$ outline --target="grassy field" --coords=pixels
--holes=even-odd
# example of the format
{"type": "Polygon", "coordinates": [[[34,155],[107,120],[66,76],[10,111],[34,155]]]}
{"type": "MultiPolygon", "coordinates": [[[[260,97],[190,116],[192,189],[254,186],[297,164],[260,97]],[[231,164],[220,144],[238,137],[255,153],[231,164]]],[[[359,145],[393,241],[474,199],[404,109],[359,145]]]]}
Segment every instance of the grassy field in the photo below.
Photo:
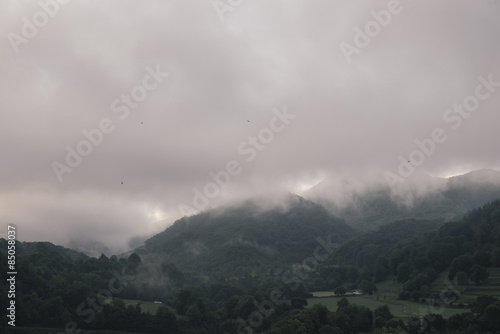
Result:
{"type": "Polygon", "coordinates": [[[328,297],[332,297],[336,295],[335,294],[333,291],[318,291],[316,292],[312,292],[313,297],[318,298],[328,297]]]}
{"type": "Polygon", "coordinates": [[[387,280],[377,283],[376,282],[377,290],[377,294],[383,296],[387,298],[397,299],[398,296],[402,289],[402,283],[400,283],[395,280],[391,279],[387,279],[387,280]]]}
{"type": "MultiPolygon", "coordinates": [[[[444,318],[448,318],[453,315],[468,312],[468,309],[448,308],[440,309],[439,307],[433,308],[429,307],[428,305],[415,303],[410,301],[392,300],[387,299],[383,300],[379,298],[379,300],[375,300],[371,297],[357,296],[346,296],[349,302],[349,303],[358,305],[365,306],[371,309],[387,304],[392,314],[398,318],[407,318],[413,315],[425,315],[430,313],[441,314],[444,318]]],[[[316,304],[323,304],[331,311],[337,311],[337,303],[340,299],[340,297],[326,297],[322,298],[313,298],[307,299],[309,308],[316,304]]]]}
{"type": "Polygon", "coordinates": [[[473,283],[462,293],[458,301],[464,303],[469,303],[476,300],[477,296],[482,295],[491,295],[497,298],[500,298],[500,268],[488,268],[489,276],[486,282],[485,282],[480,285],[476,285],[473,283]]]}
{"type": "MultiPolygon", "coordinates": [[[[334,292],[332,291],[316,291],[318,292],[313,292],[311,293],[315,298],[332,297],[336,296],[334,292]]],[[[352,293],[348,293],[344,294],[347,296],[352,295],[350,296],[355,295],[352,293]]]]}
{"type": "MultiPolygon", "coordinates": [[[[454,304],[462,303],[466,305],[475,301],[478,296],[483,295],[491,295],[495,297],[500,297],[500,268],[488,268],[489,278],[485,282],[480,285],[476,285],[475,283],[471,282],[464,290],[460,291],[460,295],[454,304]]],[[[431,293],[439,294],[443,291],[450,290],[450,286],[453,287],[453,283],[448,280],[448,269],[439,274],[438,278],[430,285],[431,293]]]]}
{"type": "MultiPolygon", "coordinates": [[[[154,315],[157,311],[159,307],[163,305],[164,306],[163,304],[157,304],[153,302],[151,302],[136,300],[122,299],[127,307],[130,305],[134,306],[140,303],[142,313],[148,313],[154,315]]],[[[172,310],[170,311],[175,311],[172,309],[170,307],[168,308],[172,310]]]]}
{"type": "MultiPolygon", "coordinates": [[[[351,295],[346,297],[350,303],[367,307],[371,309],[376,308],[387,303],[391,312],[395,317],[402,318],[407,318],[413,315],[425,315],[430,313],[441,314],[445,319],[453,315],[470,311],[465,308],[461,309],[457,308],[445,308],[441,309],[438,307],[433,308],[426,304],[417,303],[410,301],[406,301],[398,300],[397,298],[402,288],[402,284],[392,280],[392,278],[376,284],[378,290],[374,298],[370,296],[355,296],[351,295]]],[[[330,311],[337,311],[337,303],[341,297],[327,297],[330,292],[322,291],[312,293],[315,298],[308,299],[308,308],[316,304],[324,304],[330,311]]],[[[438,277],[437,283],[440,278],[443,282],[443,277],[438,277]]],[[[447,271],[444,277],[447,278],[447,271]]]]}

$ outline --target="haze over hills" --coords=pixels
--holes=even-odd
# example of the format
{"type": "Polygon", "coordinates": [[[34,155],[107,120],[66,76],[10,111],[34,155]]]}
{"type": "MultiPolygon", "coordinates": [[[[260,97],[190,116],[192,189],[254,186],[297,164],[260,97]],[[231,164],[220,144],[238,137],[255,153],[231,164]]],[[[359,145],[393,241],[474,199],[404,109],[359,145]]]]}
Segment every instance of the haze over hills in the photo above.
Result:
{"type": "MultiPolygon", "coordinates": [[[[253,312],[270,311],[264,315],[269,319],[257,332],[276,334],[295,332],[287,323],[307,328],[309,333],[324,333],[319,328],[337,326],[340,333],[366,333],[370,331],[373,311],[362,303],[374,301],[371,297],[350,296],[335,311],[326,306],[305,308],[310,291],[341,290],[340,294],[357,289],[367,294],[380,290],[376,304],[384,303],[387,317],[376,322],[377,328],[409,328],[414,322],[409,313],[392,322],[394,309],[388,305],[402,306],[410,304],[424,317],[427,305],[440,305],[448,311],[462,309],[459,314],[421,319],[414,327],[426,328],[430,326],[457,329],[455,333],[489,333],[498,327],[498,313],[489,312],[500,310],[500,303],[497,298],[500,269],[500,200],[495,201],[471,211],[460,220],[435,228],[439,222],[410,220],[395,222],[357,236],[353,229],[318,205],[295,195],[289,195],[287,205],[262,207],[262,203],[252,200],[231,208],[218,209],[180,220],[170,228],[147,241],[145,246],[126,258],[100,256],[98,260],[46,242],[17,243],[19,283],[16,326],[24,326],[23,333],[48,333],[49,329],[62,328],[68,323],[79,329],[90,330],[103,329],[124,332],[159,333],[237,333],[244,319],[251,319],[253,312]],[[314,258],[319,236],[335,250],[313,269],[303,264],[304,257],[314,258]],[[443,276],[448,277],[449,288],[435,289],[443,276]],[[389,283],[398,294],[387,295],[389,283]],[[155,305],[155,309],[147,311],[141,304],[155,305]],[[444,293],[448,293],[447,305],[442,305],[444,293]],[[90,305],[101,306],[95,312],[90,305]],[[476,330],[463,331],[467,326],[476,330]],[[112,298],[102,299],[105,293],[112,298]],[[342,244],[338,249],[335,240],[342,244]]],[[[7,258],[7,240],[0,239],[0,254],[7,258]]],[[[0,290],[8,292],[8,280],[2,280],[0,290]]],[[[0,267],[7,273],[7,260],[0,267]]],[[[6,300],[2,300],[2,307],[7,310],[6,300]]],[[[381,314],[384,309],[378,308],[374,312],[381,314]]],[[[324,247],[319,256],[328,253],[324,247]]]]}
{"type": "Polygon", "coordinates": [[[372,229],[392,221],[411,218],[416,219],[432,219],[443,218],[447,221],[460,218],[467,211],[500,197],[500,172],[489,169],[480,169],[463,175],[447,178],[440,178],[423,175],[416,175],[399,184],[392,187],[381,180],[369,183],[364,183],[355,179],[346,179],[339,181],[326,180],[312,188],[303,194],[304,197],[322,205],[330,212],[336,216],[344,218],[348,224],[359,229],[372,229]]]}
{"type": "Polygon", "coordinates": [[[500,296],[500,112],[500,45],[498,41],[500,0],[472,1],[316,1],[171,1],[68,1],[58,0],[0,1],[0,25],[5,36],[1,45],[0,195],[0,269],[5,273],[0,283],[1,334],[110,333],[228,334],[445,333],[496,333],[500,327],[500,300],[490,298],[500,296]],[[452,292],[438,286],[444,277],[469,295],[449,306],[452,292]],[[430,325],[423,307],[434,313],[445,302],[443,313],[430,325]],[[376,291],[381,310],[377,310],[370,295],[376,291]],[[332,295],[330,303],[310,297],[332,295]]]}
{"type": "MultiPolygon", "coordinates": [[[[170,245],[179,244],[175,239],[188,237],[178,250],[173,246],[168,246],[161,252],[168,253],[168,257],[176,257],[183,258],[181,266],[191,269],[194,264],[198,262],[196,253],[200,252],[207,256],[206,242],[211,245],[216,239],[213,235],[223,235],[223,241],[233,246],[243,246],[253,254],[261,253],[265,255],[264,249],[276,251],[275,246],[267,243],[267,236],[258,229],[267,223],[272,224],[276,221],[289,221],[294,214],[303,216],[304,227],[309,225],[308,216],[313,217],[311,229],[326,228],[325,222],[332,221],[338,228],[346,224],[358,231],[374,230],[378,227],[396,221],[409,219],[439,221],[459,220],[467,211],[500,197],[500,172],[489,169],[481,169],[463,175],[446,178],[439,178],[426,175],[416,175],[398,186],[390,187],[383,181],[364,182],[353,178],[336,182],[326,180],[304,193],[302,197],[294,194],[261,196],[215,208],[196,215],[178,220],[173,226],[148,240],[148,250],[160,240],[170,245]],[[326,221],[317,226],[315,221],[322,219],[326,221]],[[253,234],[249,240],[247,232],[253,234]],[[199,235],[200,231],[204,231],[205,235],[199,235]],[[290,216],[287,211],[294,212],[290,216]]],[[[109,256],[113,253],[103,244],[80,241],[66,245],[94,257],[100,256],[101,252],[109,256]]],[[[139,248],[147,238],[136,237],[134,243],[129,243],[130,250],[139,248]]],[[[217,249],[210,249],[209,253],[219,252],[223,244],[217,243],[217,249]]],[[[201,261],[203,266],[209,262],[201,261]]],[[[350,235],[346,232],[342,237],[350,235]]]]}
{"type": "Polygon", "coordinates": [[[447,179],[447,187],[444,193],[445,196],[460,206],[469,210],[473,208],[478,207],[496,198],[500,198],[500,172],[489,169],[482,169],[462,175],[453,177],[447,179]]]}
{"type": "MultiPolygon", "coordinates": [[[[283,298],[283,306],[270,313],[268,323],[262,326],[263,333],[292,333],[291,328],[277,330],[300,312],[304,323],[313,323],[308,319],[321,319],[313,313],[318,311],[346,333],[368,332],[371,327],[372,312],[369,308],[354,304],[367,299],[360,296],[347,302],[353,304],[340,311],[353,316],[349,323],[341,320],[345,317],[325,307],[304,308],[313,291],[361,291],[366,294],[391,285],[396,292],[386,303],[399,306],[410,302],[421,308],[430,301],[439,302],[441,289],[436,290],[439,277],[447,276],[450,281],[464,283],[457,298],[455,304],[469,315],[465,323],[486,329],[497,328],[484,320],[483,312],[475,306],[487,295],[497,295],[500,270],[500,201],[496,200],[468,212],[465,216],[448,223],[443,222],[480,201],[488,202],[500,192],[499,172],[489,170],[481,170],[448,179],[418,178],[398,189],[344,182],[344,186],[345,206],[364,204],[355,210],[340,212],[356,219],[363,212],[373,215],[361,217],[367,222],[373,221],[384,225],[374,230],[354,228],[321,205],[297,195],[258,197],[209,210],[179,220],[162,232],[145,241],[144,245],[120,256],[91,258],[70,249],[42,242],[22,243],[18,248],[19,277],[23,277],[19,300],[23,300],[19,325],[28,326],[62,327],[71,319],[82,329],[104,328],[109,330],[158,332],[195,333],[197,328],[208,329],[205,333],[238,332],[240,318],[249,319],[263,301],[271,300],[278,291],[283,298]],[[111,303],[102,305],[102,312],[96,312],[99,320],[88,325],[79,307],[108,289],[116,292],[111,303]],[[148,302],[157,307],[151,315],[139,305],[148,302]],[[442,217],[438,219],[411,219],[410,214],[442,217]],[[109,282],[119,283],[118,277],[126,282],[118,290],[109,282]],[[362,317],[365,325],[359,327],[355,317],[362,317]],[[408,219],[394,221],[397,214],[408,219]]],[[[486,306],[500,309],[500,303],[494,298],[488,298],[486,306]]],[[[456,318],[450,317],[441,321],[452,327],[456,318]]],[[[8,240],[0,239],[5,257],[8,240]]],[[[377,327],[390,326],[389,319],[378,323],[377,327]]],[[[319,332],[319,326],[311,325],[311,333],[319,332]]],[[[7,292],[7,283],[3,282],[0,289],[7,292]]],[[[403,319],[397,323],[405,328],[403,319]]],[[[3,270],[8,271],[4,261],[3,270]]]]}
{"type": "Polygon", "coordinates": [[[339,244],[356,235],[356,231],[342,220],[334,217],[323,207],[296,195],[289,194],[285,200],[278,206],[266,204],[257,200],[249,200],[237,206],[216,209],[180,219],[172,226],[146,241],[144,247],[137,248],[136,252],[146,259],[149,254],[161,255],[165,262],[172,263],[182,270],[209,272],[221,272],[227,275],[237,275],[267,268],[279,267],[301,262],[305,257],[310,256],[318,245],[318,237],[328,243],[339,244]],[[245,262],[245,268],[240,266],[245,262]]]}
{"type": "MultiPolygon", "coordinates": [[[[460,220],[467,211],[500,197],[500,172],[484,169],[451,178],[417,177],[398,188],[391,188],[383,184],[365,184],[344,182],[341,190],[329,188],[328,182],[318,185],[305,194],[310,198],[315,198],[317,203],[294,194],[288,194],[283,197],[260,197],[209,210],[177,221],[171,227],[147,240],[144,245],[134,250],[146,260],[150,257],[156,262],[160,256],[162,262],[175,264],[181,271],[210,273],[215,272],[230,276],[248,274],[254,272],[268,272],[271,268],[299,263],[313,251],[318,244],[317,238],[330,236],[332,243],[344,244],[348,240],[355,236],[384,225],[396,232],[401,225],[409,234],[405,237],[415,237],[416,230],[420,233],[436,229],[446,221],[460,220]],[[344,202],[327,201],[330,198],[318,196],[327,193],[338,195],[344,202]]],[[[405,239],[400,234],[393,242],[405,239]]]]}

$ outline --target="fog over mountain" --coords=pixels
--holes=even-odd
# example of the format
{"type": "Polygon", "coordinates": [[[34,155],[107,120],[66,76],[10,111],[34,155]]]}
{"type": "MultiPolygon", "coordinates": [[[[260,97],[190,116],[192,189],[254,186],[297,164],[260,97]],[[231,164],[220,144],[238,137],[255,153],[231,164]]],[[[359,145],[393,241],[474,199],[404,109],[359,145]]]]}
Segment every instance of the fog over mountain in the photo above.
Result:
{"type": "Polygon", "coordinates": [[[223,12],[210,1],[112,1],[101,2],[73,1],[48,8],[35,1],[4,1],[0,3],[0,136],[0,221],[17,225],[17,238],[26,241],[45,240],[78,248],[91,246],[93,253],[105,248],[111,253],[132,249],[149,237],[160,232],[183,216],[251,198],[288,192],[300,194],[325,180],[335,185],[328,196],[338,207],[329,207],[332,213],[351,213],[360,221],[361,212],[370,212],[378,222],[385,213],[357,209],[362,202],[375,209],[377,200],[393,211],[392,205],[419,206],[424,199],[451,217],[462,212],[460,178],[439,185],[441,178],[485,168],[499,170],[500,47],[498,41],[500,5],[495,1],[399,1],[394,8],[385,1],[366,2],[242,1],[223,12]],[[443,199],[435,202],[428,192],[443,199]],[[441,188],[453,183],[452,191],[441,188]]]}
{"type": "MultiPolygon", "coordinates": [[[[135,250],[145,262],[158,262],[158,255],[164,263],[172,263],[182,270],[209,272],[223,272],[226,276],[242,275],[241,261],[246,258],[245,273],[257,268],[267,267],[269,269],[301,262],[305,254],[315,249],[320,244],[338,247],[341,243],[358,234],[353,228],[348,226],[343,220],[332,216],[324,208],[297,195],[288,194],[282,197],[282,206],[264,205],[260,199],[248,200],[233,206],[215,209],[196,215],[180,219],[171,227],[147,240],[144,245],[135,250]],[[152,254],[154,260],[149,260],[152,254]]],[[[332,252],[333,248],[327,250],[332,252]]]]}
{"type": "Polygon", "coordinates": [[[303,196],[323,205],[334,215],[345,218],[347,222],[356,227],[363,229],[374,229],[379,226],[395,220],[411,218],[422,219],[431,219],[442,218],[449,221],[460,219],[467,211],[496,199],[500,198],[500,172],[488,169],[482,169],[462,175],[448,178],[440,178],[421,175],[410,178],[404,183],[391,186],[381,180],[365,183],[352,179],[343,179],[340,183],[336,180],[326,180],[304,193],[303,196]]]}

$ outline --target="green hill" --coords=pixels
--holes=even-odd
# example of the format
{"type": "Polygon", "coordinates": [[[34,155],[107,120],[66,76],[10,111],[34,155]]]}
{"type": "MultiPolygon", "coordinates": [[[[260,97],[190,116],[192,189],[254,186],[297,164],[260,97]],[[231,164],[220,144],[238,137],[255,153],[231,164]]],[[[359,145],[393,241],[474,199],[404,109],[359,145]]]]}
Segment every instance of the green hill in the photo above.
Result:
{"type": "Polygon", "coordinates": [[[407,242],[423,238],[426,232],[436,230],[443,224],[443,220],[422,220],[408,219],[394,222],[381,226],[375,231],[371,231],[356,237],[342,244],[337,250],[335,254],[335,259],[338,263],[355,265],[361,268],[365,266],[371,267],[375,264],[375,260],[380,256],[386,257],[390,249],[399,243],[407,242]]]}
{"type": "MultiPolygon", "coordinates": [[[[329,307],[315,305],[305,308],[310,291],[336,290],[341,287],[348,291],[359,289],[366,294],[376,291],[375,303],[380,316],[376,320],[378,328],[394,326],[404,328],[414,326],[401,320],[415,315],[421,317],[431,311],[429,305],[445,305],[439,315],[409,320],[419,326],[432,326],[439,332],[445,326],[459,332],[464,327],[470,332],[491,332],[500,317],[500,302],[492,297],[500,294],[500,201],[495,201],[467,213],[461,220],[445,223],[441,220],[422,220],[408,219],[391,223],[361,234],[317,204],[291,194],[281,201],[276,202],[251,200],[241,204],[209,211],[177,221],[174,225],[150,239],[127,258],[101,256],[97,259],[45,242],[17,243],[16,267],[18,274],[16,297],[18,325],[60,329],[73,320],[79,329],[185,333],[213,333],[236,332],[241,323],[240,318],[250,322],[255,311],[267,313],[259,332],[291,333],[296,326],[307,328],[309,333],[330,332],[338,326],[337,332],[368,332],[371,327],[373,298],[350,295],[338,305],[339,298],[309,299],[311,304],[323,303],[329,307]],[[322,242],[328,244],[333,253],[314,268],[301,264],[317,255],[315,251],[322,242]]],[[[0,238],[0,254],[6,258],[7,241],[0,238]]],[[[5,296],[9,288],[5,279],[0,286],[5,296]]],[[[2,262],[0,268],[7,273],[7,262],[2,262]]],[[[5,297],[1,306],[7,308],[5,297]]]]}
{"type": "Polygon", "coordinates": [[[135,251],[146,259],[150,255],[161,256],[164,262],[173,263],[181,270],[209,273],[222,273],[226,275],[241,275],[258,271],[262,272],[274,268],[301,262],[307,257],[311,256],[318,243],[317,238],[330,239],[332,243],[340,243],[358,234],[342,220],[334,217],[320,206],[295,195],[290,195],[285,200],[284,205],[262,209],[257,201],[251,200],[240,205],[213,210],[190,217],[181,219],[161,233],[146,241],[145,246],[135,251]]]}
{"type": "Polygon", "coordinates": [[[449,221],[461,219],[466,212],[500,197],[500,172],[487,169],[481,169],[462,175],[445,179],[426,176],[410,177],[403,183],[390,186],[383,180],[372,184],[361,184],[355,180],[344,181],[340,183],[326,180],[306,192],[304,197],[322,205],[334,215],[345,219],[348,224],[360,230],[374,230],[380,226],[392,221],[411,219],[425,220],[442,219],[449,221]]]}

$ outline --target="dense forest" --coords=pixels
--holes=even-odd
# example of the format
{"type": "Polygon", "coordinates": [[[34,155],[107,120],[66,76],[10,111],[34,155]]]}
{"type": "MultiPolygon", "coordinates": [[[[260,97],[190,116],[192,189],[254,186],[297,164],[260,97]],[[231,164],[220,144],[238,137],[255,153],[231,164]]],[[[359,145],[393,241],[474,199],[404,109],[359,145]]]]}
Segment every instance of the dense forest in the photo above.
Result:
{"type": "Polygon", "coordinates": [[[260,202],[248,201],[238,206],[212,210],[195,216],[182,218],[164,232],[158,234],[145,242],[145,246],[135,250],[142,257],[161,256],[164,261],[175,264],[180,270],[195,271],[209,275],[216,274],[231,278],[253,273],[264,274],[282,266],[301,262],[318,244],[317,238],[327,239],[338,245],[360,233],[340,219],[333,216],[322,207],[298,196],[290,194],[285,201],[285,206],[269,209],[262,209],[260,202]]]}
{"type": "MultiPolygon", "coordinates": [[[[287,210],[272,210],[255,215],[246,207],[211,216],[207,213],[181,220],[161,234],[154,237],[130,255],[93,258],[47,242],[17,242],[16,328],[4,328],[5,332],[22,333],[43,333],[42,328],[52,328],[54,333],[76,333],[80,330],[110,330],[140,333],[355,333],[363,332],[384,333],[495,333],[500,327],[500,301],[492,295],[479,296],[472,302],[460,306],[471,311],[445,319],[438,313],[404,319],[395,317],[387,306],[373,309],[351,303],[347,298],[339,298],[336,311],[332,311],[323,305],[307,306],[312,291],[329,290],[341,295],[355,290],[368,295],[376,291],[378,282],[389,279],[402,283],[398,299],[436,305],[457,303],[458,296],[453,288],[441,295],[433,294],[428,287],[443,272],[458,291],[462,286],[487,284],[489,268],[500,267],[500,201],[495,201],[469,212],[460,221],[444,223],[440,220],[407,220],[391,223],[373,232],[358,233],[311,202],[299,199],[297,205],[287,210]],[[140,305],[127,305],[127,300],[162,302],[155,314],[142,311],[140,305]],[[193,251],[193,244],[198,244],[199,248],[193,251]],[[211,228],[218,230],[218,234],[212,233],[211,228]]],[[[5,278],[0,286],[3,311],[8,307],[6,298],[8,287],[5,278]]],[[[1,258],[6,258],[7,240],[0,239],[1,258]]],[[[8,272],[6,260],[0,266],[3,273],[8,272]]]]}

